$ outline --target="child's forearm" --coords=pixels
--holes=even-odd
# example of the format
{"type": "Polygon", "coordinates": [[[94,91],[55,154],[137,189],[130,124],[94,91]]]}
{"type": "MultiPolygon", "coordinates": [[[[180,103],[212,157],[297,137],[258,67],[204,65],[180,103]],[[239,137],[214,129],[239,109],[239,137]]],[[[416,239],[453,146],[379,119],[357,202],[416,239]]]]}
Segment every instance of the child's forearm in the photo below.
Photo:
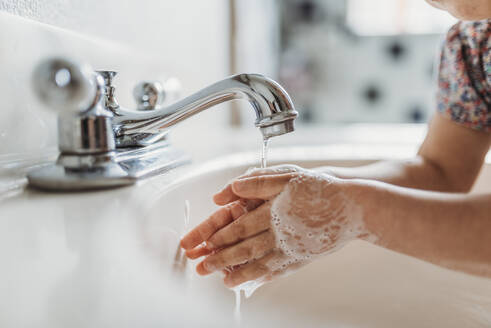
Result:
{"type": "Polygon", "coordinates": [[[430,124],[428,133],[415,158],[405,161],[385,161],[362,167],[352,168],[338,168],[328,167],[319,169],[338,177],[348,179],[358,178],[376,180],[404,187],[426,190],[454,192],[468,192],[475,181],[484,162],[485,157],[491,146],[491,133],[479,132],[454,123],[440,115],[435,115],[430,124]]]}
{"type": "Polygon", "coordinates": [[[404,187],[426,190],[443,191],[450,191],[451,187],[440,170],[434,165],[423,158],[419,156],[413,159],[404,161],[384,161],[364,166],[348,168],[346,167],[322,167],[316,168],[316,170],[345,179],[364,179],[380,181],[399,186],[404,187]]]}
{"type": "Polygon", "coordinates": [[[491,194],[478,195],[455,194],[415,190],[372,181],[352,180],[355,198],[365,210],[364,217],[366,227],[376,238],[375,243],[386,248],[425,260],[438,265],[479,275],[491,277],[491,194]]]}

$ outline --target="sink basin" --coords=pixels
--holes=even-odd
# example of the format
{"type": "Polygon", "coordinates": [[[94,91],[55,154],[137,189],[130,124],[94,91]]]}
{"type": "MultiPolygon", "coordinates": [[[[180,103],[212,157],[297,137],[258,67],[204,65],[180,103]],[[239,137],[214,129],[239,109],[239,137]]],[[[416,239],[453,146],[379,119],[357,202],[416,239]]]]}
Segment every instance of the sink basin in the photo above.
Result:
{"type": "MultiPolygon", "coordinates": [[[[194,271],[194,264],[190,261],[185,272],[175,272],[173,264],[179,239],[186,228],[184,214],[185,203],[189,202],[191,227],[204,219],[216,208],[210,197],[231,179],[257,163],[257,154],[233,154],[202,164],[178,169],[164,176],[149,179],[135,187],[88,193],[49,194],[30,190],[3,200],[0,207],[0,295],[0,326],[45,327],[136,327],[223,327],[233,325],[283,327],[491,327],[491,280],[454,272],[362,242],[353,242],[338,252],[323,258],[291,275],[262,286],[251,297],[242,301],[240,324],[234,320],[235,295],[223,286],[219,274],[200,278],[194,271]]],[[[271,162],[287,162],[307,167],[330,165],[354,166],[364,164],[375,159],[349,159],[307,158],[283,153],[271,162]]],[[[491,169],[487,166],[482,177],[489,177],[491,169]]]]}

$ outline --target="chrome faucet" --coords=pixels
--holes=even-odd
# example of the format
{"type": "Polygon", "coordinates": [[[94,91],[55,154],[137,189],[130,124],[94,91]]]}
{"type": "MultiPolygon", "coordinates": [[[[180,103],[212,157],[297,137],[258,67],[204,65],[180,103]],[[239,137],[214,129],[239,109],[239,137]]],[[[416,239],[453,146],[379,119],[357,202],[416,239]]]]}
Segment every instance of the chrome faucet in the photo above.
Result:
{"type": "Polygon", "coordinates": [[[248,101],[256,114],[256,124],[265,139],[294,131],[294,121],[297,115],[290,97],[278,83],[261,75],[253,74],[241,74],[232,76],[203,89],[171,105],[163,107],[161,102],[165,96],[165,90],[161,84],[146,82],[138,84],[133,93],[138,103],[137,110],[131,110],[121,107],[115,97],[115,88],[112,83],[116,73],[112,71],[99,71],[95,74],[89,66],[64,59],[55,58],[42,62],[36,69],[33,75],[33,87],[40,99],[49,107],[59,112],[58,121],[58,141],[60,154],[56,163],[33,171],[28,174],[28,179],[31,186],[48,190],[75,190],[105,188],[131,184],[140,178],[158,174],[188,162],[189,158],[182,152],[171,147],[166,140],[166,135],[172,126],[210,107],[234,99],[242,99],[248,101]]]}

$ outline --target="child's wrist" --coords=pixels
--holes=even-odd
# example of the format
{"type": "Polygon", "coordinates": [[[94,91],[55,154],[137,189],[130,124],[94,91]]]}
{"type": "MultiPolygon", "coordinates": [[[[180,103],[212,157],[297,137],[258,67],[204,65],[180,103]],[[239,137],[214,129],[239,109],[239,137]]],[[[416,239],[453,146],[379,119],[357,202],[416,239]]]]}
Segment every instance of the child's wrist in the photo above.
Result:
{"type": "Polygon", "coordinates": [[[378,184],[367,180],[355,179],[351,180],[345,180],[343,182],[346,194],[354,206],[358,207],[360,212],[360,217],[367,232],[360,239],[372,240],[374,236],[378,236],[380,233],[380,224],[383,220],[384,213],[390,205],[389,196],[390,196],[388,191],[378,184]]]}

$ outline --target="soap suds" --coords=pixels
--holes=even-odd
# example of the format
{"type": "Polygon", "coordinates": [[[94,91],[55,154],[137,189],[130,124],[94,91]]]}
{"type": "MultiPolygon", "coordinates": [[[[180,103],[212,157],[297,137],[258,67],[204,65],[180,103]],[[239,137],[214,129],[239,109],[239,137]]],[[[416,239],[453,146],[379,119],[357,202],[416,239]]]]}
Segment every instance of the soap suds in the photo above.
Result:
{"type": "Polygon", "coordinates": [[[280,194],[271,200],[271,229],[275,236],[277,255],[272,257],[266,264],[270,271],[267,277],[262,277],[254,281],[249,281],[235,288],[244,290],[249,296],[260,286],[274,277],[290,274],[306,264],[323,255],[331,253],[340,249],[351,241],[361,237],[372,239],[364,225],[362,208],[351,200],[334,181],[331,176],[303,169],[296,166],[284,165],[265,169],[258,169],[248,170],[247,174],[273,174],[298,173],[288,183],[280,194]]]}
{"type": "MultiPolygon", "coordinates": [[[[278,276],[285,276],[294,272],[322,255],[328,254],[340,249],[348,243],[362,236],[367,239],[368,232],[364,225],[362,208],[345,195],[339,184],[335,183],[331,176],[303,169],[297,166],[289,165],[284,165],[263,169],[254,168],[248,170],[242,177],[250,175],[265,175],[295,173],[281,193],[271,200],[271,229],[275,238],[276,247],[269,259],[264,258],[266,267],[269,272],[254,280],[248,281],[232,288],[235,293],[236,304],[234,313],[236,323],[240,324],[241,291],[244,291],[246,298],[250,297],[260,286],[278,276]]],[[[227,268],[227,272],[231,272],[236,268],[227,268]]]]}
{"type": "Polygon", "coordinates": [[[328,177],[305,171],[298,176],[292,179],[281,193],[273,200],[271,208],[271,226],[276,238],[276,245],[287,258],[276,261],[271,268],[273,271],[284,270],[291,265],[299,262],[306,263],[311,261],[319,256],[333,252],[341,248],[349,242],[367,233],[363,224],[361,208],[348,199],[335,185],[331,186],[332,180],[328,177]]]}

